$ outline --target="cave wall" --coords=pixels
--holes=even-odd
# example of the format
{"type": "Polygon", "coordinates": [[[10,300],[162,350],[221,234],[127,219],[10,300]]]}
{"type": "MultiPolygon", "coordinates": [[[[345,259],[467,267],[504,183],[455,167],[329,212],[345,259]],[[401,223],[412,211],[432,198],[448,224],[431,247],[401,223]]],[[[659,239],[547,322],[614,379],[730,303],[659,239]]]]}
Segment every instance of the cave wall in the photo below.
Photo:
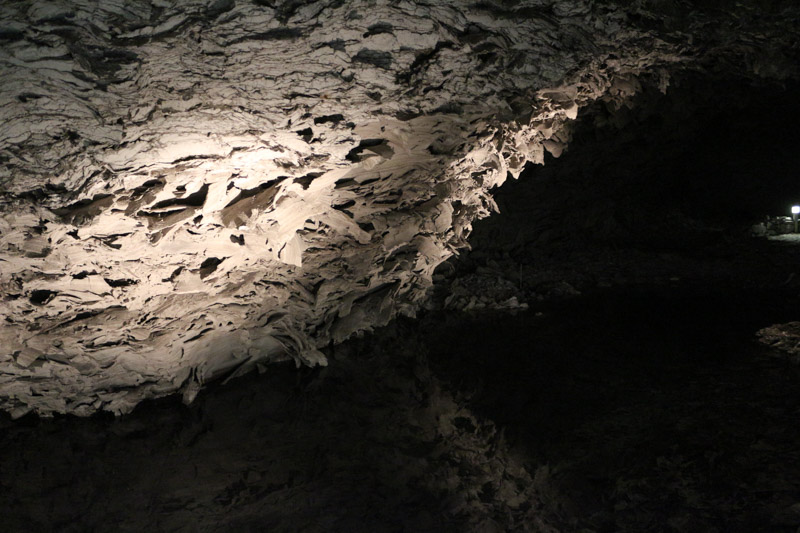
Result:
{"type": "Polygon", "coordinates": [[[570,139],[570,125],[581,109],[598,101],[616,111],[625,109],[643,84],[667,92],[672,71],[691,69],[714,76],[716,71],[735,72],[747,79],[784,79],[796,75],[797,34],[790,9],[745,3],[735,14],[697,3],[687,17],[670,3],[496,2],[260,1],[160,2],[36,2],[7,3],[0,19],[0,56],[4,82],[0,88],[0,347],[0,407],[18,417],[27,412],[90,414],[98,410],[127,413],[141,400],[181,391],[190,402],[204,383],[288,358],[309,366],[327,363],[320,349],[404,314],[412,316],[426,299],[435,267],[466,245],[472,222],[496,209],[489,190],[549,155],[559,156],[570,139]]]}

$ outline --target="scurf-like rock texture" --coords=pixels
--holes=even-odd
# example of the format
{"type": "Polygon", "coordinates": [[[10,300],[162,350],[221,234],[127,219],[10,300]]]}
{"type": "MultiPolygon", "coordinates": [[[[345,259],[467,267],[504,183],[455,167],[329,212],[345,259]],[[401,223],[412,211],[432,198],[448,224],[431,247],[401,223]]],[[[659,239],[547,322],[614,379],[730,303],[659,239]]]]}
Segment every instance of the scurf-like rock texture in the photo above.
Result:
{"type": "Polygon", "coordinates": [[[612,107],[622,107],[643,82],[667,90],[672,69],[720,70],[757,79],[795,76],[797,53],[796,12],[739,8],[734,17],[720,11],[668,14],[670,3],[655,3],[649,8],[547,0],[505,3],[257,0],[94,2],[18,2],[5,5],[0,23],[0,159],[0,407],[18,417],[27,412],[90,414],[100,409],[125,414],[143,399],[181,391],[188,402],[209,379],[235,376],[272,361],[294,359],[300,364],[326,364],[320,348],[405,314],[412,315],[426,300],[434,268],[465,245],[473,221],[496,209],[488,191],[549,152],[558,157],[569,139],[569,125],[581,108],[601,98],[612,107]]]}

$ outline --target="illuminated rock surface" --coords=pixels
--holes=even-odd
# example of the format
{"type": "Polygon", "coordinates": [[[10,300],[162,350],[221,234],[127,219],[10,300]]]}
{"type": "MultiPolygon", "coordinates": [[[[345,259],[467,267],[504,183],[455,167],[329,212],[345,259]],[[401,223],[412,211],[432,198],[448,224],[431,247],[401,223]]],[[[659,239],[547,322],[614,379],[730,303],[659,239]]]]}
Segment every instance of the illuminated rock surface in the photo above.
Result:
{"type": "Polygon", "coordinates": [[[2,73],[0,123],[0,407],[16,416],[29,412],[90,414],[100,409],[125,414],[143,399],[181,391],[189,402],[210,379],[237,375],[268,363],[290,359],[309,366],[327,363],[319,349],[402,315],[413,315],[428,297],[434,268],[465,245],[472,223],[495,209],[488,190],[520,173],[526,163],[543,163],[545,152],[559,156],[569,140],[569,124],[581,109],[599,99],[620,110],[644,84],[668,91],[671,73],[686,69],[756,79],[782,79],[796,75],[796,13],[740,6],[735,17],[718,10],[671,13],[664,5],[647,10],[576,2],[536,1],[518,3],[256,2],[218,0],[214,2],[28,2],[4,6],[0,26],[2,73]]]}

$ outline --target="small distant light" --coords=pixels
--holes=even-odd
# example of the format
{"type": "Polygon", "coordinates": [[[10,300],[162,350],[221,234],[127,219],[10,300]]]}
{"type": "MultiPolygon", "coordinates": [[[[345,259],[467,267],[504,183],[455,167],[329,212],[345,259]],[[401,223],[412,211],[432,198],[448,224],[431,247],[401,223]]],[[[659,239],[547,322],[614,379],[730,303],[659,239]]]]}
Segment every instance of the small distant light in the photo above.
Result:
{"type": "Polygon", "coordinates": [[[791,207],[791,212],[792,214],[796,214],[800,213],[800,205],[795,205],[791,207]]]}

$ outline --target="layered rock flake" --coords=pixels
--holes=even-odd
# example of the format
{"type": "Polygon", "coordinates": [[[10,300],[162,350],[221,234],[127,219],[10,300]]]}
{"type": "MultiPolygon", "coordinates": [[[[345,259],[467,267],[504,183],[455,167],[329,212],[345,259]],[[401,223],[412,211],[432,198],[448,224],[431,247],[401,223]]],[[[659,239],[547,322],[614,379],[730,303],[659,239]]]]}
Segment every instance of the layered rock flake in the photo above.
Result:
{"type": "Polygon", "coordinates": [[[765,13],[739,6],[739,13],[687,11],[672,19],[652,10],[587,1],[435,2],[348,0],[41,1],[3,2],[0,34],[0,407],[18,417],[28,412],[88,415],[99,410],[126,414],[141,400],[181,392],[189,402],[210,379],[230,378],[287,358],[306,365],[326,365],[323,347],[416,311],[425,303],[435,267],[466,246],[472,222],[495,210],[490,191],[531,163],[543,163],[546,152],[558,157],[569,141],[569,125],[583,107],[598,100],[622,108],[644,83],[666,90],[675,71],[722,71],[752,79],[778,79],[796,75],[797,37],[789,11],[765,13]]]}

